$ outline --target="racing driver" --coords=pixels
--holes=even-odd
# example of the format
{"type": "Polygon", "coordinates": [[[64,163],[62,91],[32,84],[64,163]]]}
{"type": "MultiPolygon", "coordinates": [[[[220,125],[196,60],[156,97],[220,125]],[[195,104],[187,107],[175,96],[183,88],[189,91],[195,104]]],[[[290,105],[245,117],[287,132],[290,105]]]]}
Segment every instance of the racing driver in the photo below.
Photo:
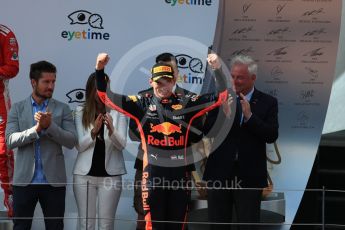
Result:
{"type": "Polygon", "coordinates": [[[7,149],[5,139],[5,132],[6,128],[7,114],[10,109],[10,100],[8,86],[9,79],[10,79],[16,76],[19,70],[18,49],[18,44],[16,38],[14,34],[9,28],[5,26],[0,24],[0,178],[1,186],[4,191],[4,205],[8,211],[8,216],[13,216],[12,203],[12,187],[10,184],[12,176],[13,170],[13,151],[7,149]]]}
{"type": "Polygon", "coordinates": [[[110,59],[107,53],[100,53],[97,58],[96,65],[97,88],[100,99],[109,107],[123,113],[136,121],[140,134],[142,146],[144,153],[143,160],[142,191],[142,199],[146,225],[146,229],[184,229],[184,224],[188,207],[189,195],[190,190],[187,185],[190,172],[188,165],[193,164],[190,137],[191,125],[194,119],[219,106],[227,100],[228,94],[225,77],[221,70],[220,60],[216,54],[209,54],[207,60],[215,74],[219,94],[208,94],[199,96],[194,94],[173,94],[176,83],[172,66],[164,63],[157,63],[152,68],[149,82],[153,89],[153,94],[145,96],[126,96],[117,94],[111,91],[105,77],[104,69],[110,59]]]}

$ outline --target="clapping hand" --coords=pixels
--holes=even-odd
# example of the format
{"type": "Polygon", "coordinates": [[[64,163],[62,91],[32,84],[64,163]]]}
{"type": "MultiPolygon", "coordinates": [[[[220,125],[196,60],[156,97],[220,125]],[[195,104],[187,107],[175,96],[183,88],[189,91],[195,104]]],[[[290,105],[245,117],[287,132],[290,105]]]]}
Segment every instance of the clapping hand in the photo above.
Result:
{"type": "Polygon", "coordinates": [[[231,116],[231,106],[233,102],[233,99],[230,93],[228,96],[228,99],[223,102],[223,110],[227,118],[230,118],[231,116]]]}
{"type": "Polygon", "coordinates": [[[109,135],[110,137],[113,133],[114,129],[113,123],[113,120],[109,113],[107,113],[103,115],[103,123],[105,124],[109,131],[109,135]]]}
{"type": "Polygon", "coordinates": [[[98,134],[100,130],[103,123],[103,114],[100,113],[96,118],[94,123],[94,127],[91,131],[91,136],[93,140],[98,134]]]}
{"type": "Polygon", "coordinates": [[[246,120],[246,122],[250,118],[252,114],[250,104],[249,102],[244,95],[245,94],[240,93],[240,95],[239,95],[241,98],[240,102],[242,107],[242,111],[243,115],[246,120]]]}
{"type": "Polygon", "coordinates": [[[48,111],[44,112],[39,111],[34,114],[34,118],[37,123],[36,126],[36,131],[39,132],[42,130],[46,129],[50,126],[52,118],[52,113],[48,111]]]}

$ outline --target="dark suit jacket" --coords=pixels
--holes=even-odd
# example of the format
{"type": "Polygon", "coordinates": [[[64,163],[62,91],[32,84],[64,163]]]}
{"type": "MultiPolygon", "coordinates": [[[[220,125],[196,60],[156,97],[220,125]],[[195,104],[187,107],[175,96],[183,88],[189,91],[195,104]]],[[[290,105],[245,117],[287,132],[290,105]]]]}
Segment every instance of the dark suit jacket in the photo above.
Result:
{"type": "MultiPolygon", "coordinates": [[[[238,181],[241,180],[240,185],[242,187],[262,188],[267,186],[266,143],[273,143],[278,137],[278,109],[277,100],[273,97],[258,90],[255,88],[250,102],[252,114],[251,118],[246,122],[241,125],[237,122],[234,122],[225,139],[212,153],[208,158],[203,179],[206,181],[219,181],[223,182],[232,180],[234,175],[234,165],[236,153],[238,153],[237,169],[238,175],[238,181]]],[[[217,119],[225,120],[226,118],[221,107],[218,112],[219,116],[217,119]]],[[[214,119],[214,115],[207,119],[214,119]]],[[[237,116],[239,116],[237,111],[237,116]]]]}

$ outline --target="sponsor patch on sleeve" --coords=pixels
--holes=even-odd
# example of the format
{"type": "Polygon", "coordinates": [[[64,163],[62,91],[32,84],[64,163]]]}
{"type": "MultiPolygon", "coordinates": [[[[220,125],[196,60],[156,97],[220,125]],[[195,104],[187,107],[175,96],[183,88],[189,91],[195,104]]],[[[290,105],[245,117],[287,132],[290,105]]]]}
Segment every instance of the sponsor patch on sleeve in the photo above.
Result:
{"type": "Polygon", "coordinates": [[[139,101],[138,100],[137,96],[133,95],[129,95],[128,97],[131,101],[135,102],[139,101]]]}
{"type": "Polygon", "coordinates": [[[11,44],[12,46],[16,45],[16,39],[12,37],[12,38],[9,39],[10,46],[11,44]]]}
{"type": "Polygon", "coordinates": [[[200,95],[194,95],[191,97],[191,101],[194,102],[197,100],[198,100],[199,96],[200,95]]]}
{"type": "Polygon", "coordinates": [[[174,104],[176,105],[172,105],[172,108],[175,110],[179,110],[183,108],[184,107],[180,104],[174,104]]]}
{"type": "Polygon", "coordinates": [[[13,61],[17,61],[18,60],[18,56],[17,52],[13,52],[12,55],[11,60],[13,61]]]}

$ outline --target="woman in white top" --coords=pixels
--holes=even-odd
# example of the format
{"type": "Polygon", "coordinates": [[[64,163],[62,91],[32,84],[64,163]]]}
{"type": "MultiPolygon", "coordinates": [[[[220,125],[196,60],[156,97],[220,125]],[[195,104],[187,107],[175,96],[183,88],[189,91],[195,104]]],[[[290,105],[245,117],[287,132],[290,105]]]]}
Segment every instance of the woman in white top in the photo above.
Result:
{"type": "Polygon", "coordinates": [[[75,123],[78,135],[78,143],[77,147],[78,153],[77,159],[74,166],[74,184],[73,189],[77,204],[79,217],[78,225],[78,229],[86,229],[91,230],[95,229],[96,215],[97,213],[98,225],[99,229],[105,230],[114,229],[114,220],[117,207],[122,189],[122,176],[126,171],[122,151],[126,144],[128,121],[125,116],[113,110],[106,112],[105,106],[99,99],[96,90],[96,83],[95,74],[91,74],[86,85],[86,100],[83,106],[77,106],[75,113],[75,123]],[[88,215],[86,219],[86,209],[88,209],[88,215]]]}

